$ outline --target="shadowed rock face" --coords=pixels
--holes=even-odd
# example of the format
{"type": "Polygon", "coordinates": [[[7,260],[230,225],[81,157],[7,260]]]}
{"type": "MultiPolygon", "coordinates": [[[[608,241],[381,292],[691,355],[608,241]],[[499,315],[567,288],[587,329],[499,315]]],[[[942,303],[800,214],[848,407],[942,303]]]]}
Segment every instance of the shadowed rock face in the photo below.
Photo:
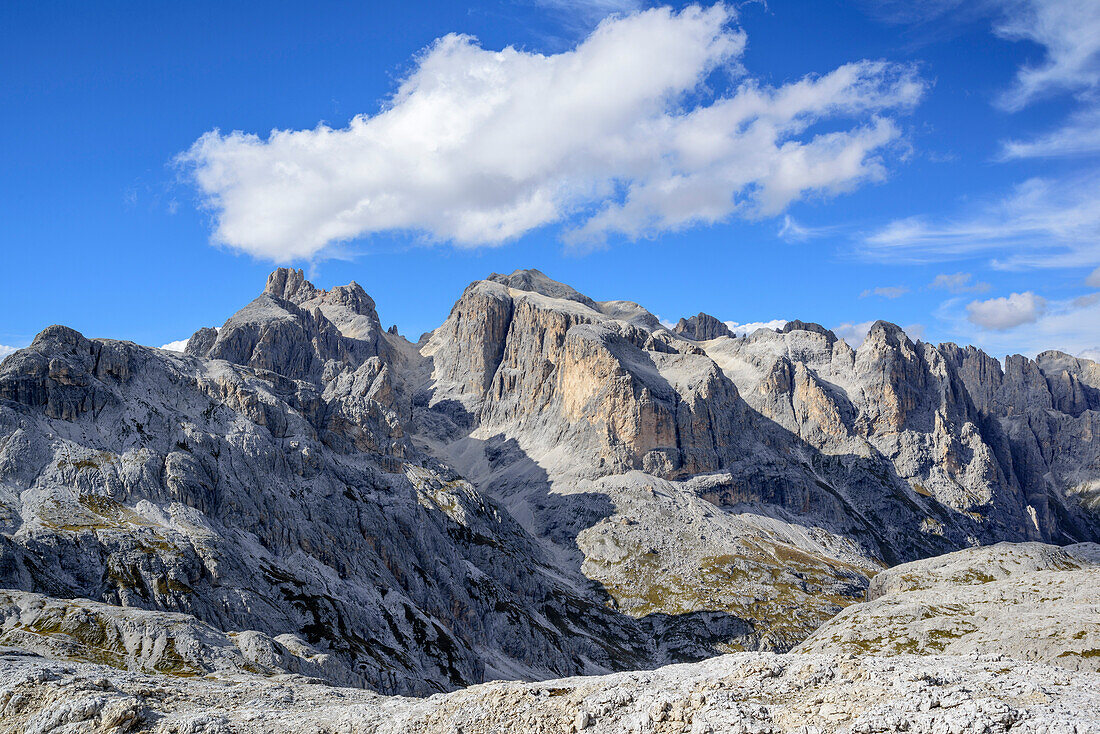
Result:
{"type": "Polygon", "coordinates": [[[320,291],[298,271],[278,269],[259,296],[217,328],[200,329],[181,355],[51,327],[0,365],[0,585],[44,596],[0,605],[6,635],[55,635],[45,620],[60,620],[78,648],[81,618],[117,642],[112,664],[145,671],[162,659],[134,641],[187,638],[189,665],[234,669],[251,664],[395,692],[444,690],[493,677],[535,678],[650,666],[738,649],[788,649],[862,593],[881,566],[998,540],[1080,541],[1099,538],[1100,445],[1095,441],[1100,374],[1095,364],[1056,353],[999,362],[972,348],[914,343],[895,325],[879,321],[857,351],[820,326],[799,322],[733,339],[700,315],[683,338],[632,301],[597,302],[535,270],[494,276],[468,286],[444,323],[417,345],[382,329],[373,300],[356,284],[320,291]],[[146,617],[111,616],[117,606],[147,610],[146,617]],[[243,630],[254,636],[246,647],[224,636],[243,630]],[[79,597],[104,603],[82,612],[79,597]]]}
{"type": "Polygon", "coordinates": [[[688,319],[681,318],[673,330],[674,333],[689,339],[704,341],[720,337],[732,337],[733,335],[725,323],[710,315],[700,312],[699,314],[688,319]]]}

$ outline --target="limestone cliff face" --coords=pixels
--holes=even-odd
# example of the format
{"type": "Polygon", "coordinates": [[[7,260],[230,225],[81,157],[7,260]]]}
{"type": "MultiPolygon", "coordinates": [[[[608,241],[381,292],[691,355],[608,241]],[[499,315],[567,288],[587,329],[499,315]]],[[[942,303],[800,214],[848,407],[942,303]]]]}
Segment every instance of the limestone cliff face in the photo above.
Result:
{"type": "Polygon", "coordinates": [[[1100,371],[1094,363],[1055,353],[997,361],[975,349],[913,342],[895,325],[878,322],[858,350],[817,324],[798,322],[735,339],[700,315],[675,334],[633,301],[595,301],[535,270],[493,276],[468,286],[444,323],[417,346],[382,328],[372,299],[356,284],[319,290],[299,271],[278,269],[258,297],[217,328],[199,329],[181,354],[99,339],[54,325],[0,364],[0,586],[35,594],[0,604],[4,634],[41,635],[56,621],[79,643],[82,618],[108,635],[119,665],[145,670],[172,658],[165,643],[148,655],[147,640],[187,639],[186,664],[204,669],[252,665],[398,692],[439,691],[494,677],[541,677],[657,665],[741,648],[788,649],[847,604],[860,599],[871,575],[883,566],[998,540],[1080,541],[1100,538],[1100,371]],[[112,606],[149,612],[112,617],[112,606]]]}
{"type": "MultiPolygon", "coordinates": [[[[736,389],[703,352],[673,338],[667,331],[649,331],[626,320],[607,316],[594,301],[552,297],[540,292],[518,289],[493,281],[482,281],[468,288],[445,323],[430,339],[423,353],[433,359],[434,401],[455,400],[466,406],[483,436],[501,432],[516,435],[534,451],[570,448],[574,468],[588,470],[592,476],[638,469],[664,477],[680,477],[720,468],[738,417],[736,389]]],[[[527,283],[522,276],[513,276],[512,282],[527,283]]]]}
{"type": "MultiPolygon", "coordinates": [[[[745,454],[757,455],[796,488],[809,477],[821,487],[790,491],[779,503],[796,511],[823,491],[839,496],[853,520],[880,534],[882,524],[909,526],[932,545],[965,543],[967,537],[993,540],[1006,533],[1016,539],[1077,540],[1096,530],[1095,518],[1070,497],[1073,479],[1045,479],[1060,453],[1052,447],[1090,445],[1095,372],[1088,362],[1046,354],[1038,363],[1010,357],[1007,378],[997,362],[976,351],[912,342],[898,326],[878,321],[857,351],[818,325],[793,322],[780,333],[764,330],[743,339],[715,338],[702,348],[659,327],[649,330],[604,314],[596,302],[555,296],[572,290],[560,284],[525,291],[531,279],[516,273],[507,282],[485,281],[472,285],[423,351],[434,363],[434,398],[464,404],[479,436],[512,436],[533,455],[551,456],[561,445],[569,446],[568,473],[601,476],[637,469],[669,480],[723,470],[756,471],[761,461],[744,467],[745,454]],[[1040,428],[1028,443],[1012,425],[1021,420],[1040,428]],[[857,518],[878,505],[887,516],[857,518]],[[1008,436],[992,415],[1010,418],[1008,436]]],[[[897,558],[921,555],[922,542],[902,542],[897,558]]],[[[755,500],[776,501],[765,483],[758,483],[755,500]]]]}

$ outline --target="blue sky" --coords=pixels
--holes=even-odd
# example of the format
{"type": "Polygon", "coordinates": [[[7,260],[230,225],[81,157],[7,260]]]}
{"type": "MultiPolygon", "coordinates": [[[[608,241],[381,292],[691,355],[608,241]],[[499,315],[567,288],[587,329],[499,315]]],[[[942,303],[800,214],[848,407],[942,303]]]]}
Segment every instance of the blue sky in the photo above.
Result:
{"type": "Polygon", "coordinates": [[[873,319],[890,319],[924,340],[974,343],[998,355],[1051,348],[1096,355],[1100,339],[1100,1],[1055,0],[787,2],[666,6],[629,0],[496,0],[480,3],[68,3],[11,1],[0,6],[0,233],[5,266],[0,277],[0,348],[25,346],[46,325],[63,322],[85,333],[159,346],[223,320],[258,293],[275,263],[303,267],[321,288],[356,280],[376,299],[382,319],[412,338],[440,323],[466,284],[490,273],[534,266],[598,299],[634,299],[669,321],[701,310],[740,324],[795,318],[818,321],[857,341],[873,319]]]}

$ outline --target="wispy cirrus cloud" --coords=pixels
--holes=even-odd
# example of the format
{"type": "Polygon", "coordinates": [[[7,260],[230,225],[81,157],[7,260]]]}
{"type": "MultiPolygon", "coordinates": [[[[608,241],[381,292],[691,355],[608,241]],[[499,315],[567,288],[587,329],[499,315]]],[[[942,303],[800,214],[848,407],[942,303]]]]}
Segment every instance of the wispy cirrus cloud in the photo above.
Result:
{"type": "Polygon", "coordinates": [[[1062,157],[1100,153],[1100,3],[1080,0],[1005,0],[1005,10],[1000,22],[994,26],[994,31],[1006,39],[1031,41],[1042,46],[1045,53],[1041,62],[1019,68],[1014,84],[999,97],[998,102],[1006,110],[1017,111],[1039,100],[1067,93],[1072,94],[1081,105],[1060,127],[1028,139],[1012,139],[1003,142],[1001,156],[1005,160],[1031,158],[1062,157]]]}
{"type": "Polygon", "coordinates": [[[486,50],[469,36],[449,35],[429,46],[381,113],[357,116],[343,129],[277,130],[265,137],[239,132],[208,132],[180,157],[216,221],[215,242],[278,263],[322,257],[339,243],[381,232],[413,232],[461,247],[496,246],[542,226],[562,225],[566,242],[583,247],[598,245],[610,234],[636,238],[737,217],[772,216],[801,197],[839,194],[886,175],[888,151],[902,134],[892,115],[915,106],[926,88],[913,67],[861,60],[775,88],[746,77],[719,94],[705,84],[717,70],[737,71],[746,40],[729,5],[660,8],[607,19],[573,50],[547,55],[514,49],[486,50]],[[829,132],[814,131],[815,123],[830,121],[829,132]]]}
{"type": "Polygon", "coordinates": [[[1043,47],[1046,55],[1040,63],[1026,65],[1018,70],[1014,84],[999,97],[999,104],[1010,111],[1019,110],[1038,99],[1068,92],[1091,97],[1100,85],[1100,4],[1087,0],[1004,0],[1004,13],[994,27],[995,33],[1007,39],[1031,41],[1043,47]]]}
{"type": "Polygon", "coordinates": [[[788,242],[803,242],[834,234],[847,229],[845,225],[835,225],[815,226],[807,225],[798,221],[789,214],[785,214],[777,232],[778,237],[788,242]]]}
{"type": "Polygon", "coordinates": [[[927,287],[934,290],[944,290],[954,294],[965,293],[979,293],[988,291],[992,286],[987,282],[974,281],[971,273],[963,272],[938,274],[927,287]]]}
{"type": "Polygon", "coordinates": [[[1095,108],[1075,113],[1064,126],[1039,136],[1028,139],[1011,139],[1002,142],[1001,160],[1008,160],[1034,158],[1059,158],[1083,155],[1100,152],[1100,105],[1095,108]]]}
{"type": "Polygon", "coordinates": [[[651,4],[643,0],[526,0],[526,4],[543,9],[573,38],[581,37],[587,34],[601,21],[610,17],[627,15],[641,11],[651,4]]]}
{"type": "MultiPolygon", "coordinates": [[[[951,218],[910,217],[893,221],[862,239],[863,252],[873,258],[896,257],[909,262],[930,262],[988,255],[1001,267],[1068,267],[1100,264],[1100,174],[1093,168],[1063,177],[1030,178],[992,202],[979,203],[951,218]]],[[[1042,48],[1041,60],[1020,67],[1013,82],[997,99],[998,105],[1011,113],[1050,96],[1072,94],[1081,105],[1062,126],[1035,137],[1003,141],[1001,160],[1047,157],[1062,157],[1100,152],[1100,3],[1075,0],[989,0],[970,7],[994,16],[993,31],[1005,39],[1034,42],[1042,48]]],[[[963,6],[953,0],[934,0],[906,5],[903,12],[934,17],[954,12],[963,6]]]]}
{"type": "Polygon", "coordinates": [[[533,5],[575,15],[579,15],[589,19],[600,20],[608,16],[616,14],[627,14],[643,10],[648,3],[643,0],[529,0],[533,5]]]}
{"type": "Polygon", "coordinates": [[[860,294],[860,298],[866,298],[872,296],[876,296],[888,299],[896,299],[910,292],[909,288],[905,286],[885,286],[865,290],[860,294]]]}
{"type": "Polygon", "coordinates": [[[937,221],[923,217],[913,217],[895,221],[864,237],[859,247],[864,256],[874,260],[917,263],[926,263],[981,256],[990,256],[995,266],[1006,268],[1036,268],[1094,266],[1100,263],[1100,174],[1093,173],[1061,180],[1031,179],[1016,187],[1006,196],[983,206],[980,211],[949,220],[937,221]]]}

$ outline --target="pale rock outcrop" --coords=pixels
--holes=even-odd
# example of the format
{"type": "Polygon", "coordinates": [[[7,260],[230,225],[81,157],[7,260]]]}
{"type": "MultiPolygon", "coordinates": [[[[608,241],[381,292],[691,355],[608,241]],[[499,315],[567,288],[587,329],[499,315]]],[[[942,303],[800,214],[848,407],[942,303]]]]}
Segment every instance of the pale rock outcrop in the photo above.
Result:
{"type": "Polygon", "coordinates": [[[532,734],[649,732],[656,734],[687,732],[694,734],[792,732],[908,732],[918,734],[962,733],[1083,734],[1100,731],[1100,675],[987,656],[894,658],[744,653],[651,671],[530,683],[496,682],[424,699],[385,697],[363,691],[320,686],[301,679],[240,676],[232,681],[152,677],[86,665],[64,665],[0,651],[0,733],[51,732],[149,731],[158,734],[276,733],[310,731],[368,731],[386,734],[417,732],[424,734],[523,732],[532,734]]]}
{"type": "Polygon", "coordinates": [[[846,651],[858,654],[944,654],[948,655],[997,654],[1020,660],[1032,660],[1077,670],[1100,671],[1100,544],[1084,543],[1061,548],[1039,543],[1001,543],[904,564],[879,573],[870,584],[867,602],[849,606],[796,648],[796,652],[812,653],[846,651]]]}

